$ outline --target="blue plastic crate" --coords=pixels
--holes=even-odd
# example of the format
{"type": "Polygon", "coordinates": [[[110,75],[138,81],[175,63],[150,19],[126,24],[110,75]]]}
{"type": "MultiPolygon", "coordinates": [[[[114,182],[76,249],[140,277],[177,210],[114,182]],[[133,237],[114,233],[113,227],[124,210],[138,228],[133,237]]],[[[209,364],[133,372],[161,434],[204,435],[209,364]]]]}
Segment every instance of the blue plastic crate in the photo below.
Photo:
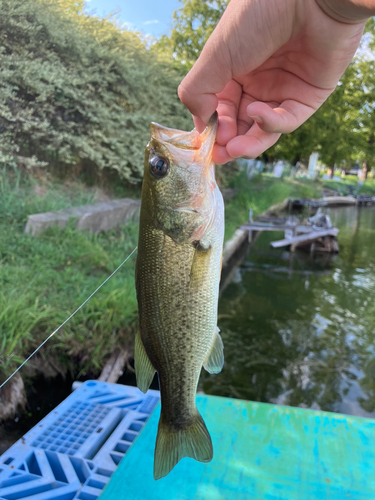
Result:
{"type": "Polygon", "coordinates": [[[123,457],[145,424],[160,398],[159,391],[148,391],[146,395],[136,388],[127,386],[95,381],[87,381],[0,457],[0,500],[18,500],[26,498],[30,500],[96,500],[123,457]]]}

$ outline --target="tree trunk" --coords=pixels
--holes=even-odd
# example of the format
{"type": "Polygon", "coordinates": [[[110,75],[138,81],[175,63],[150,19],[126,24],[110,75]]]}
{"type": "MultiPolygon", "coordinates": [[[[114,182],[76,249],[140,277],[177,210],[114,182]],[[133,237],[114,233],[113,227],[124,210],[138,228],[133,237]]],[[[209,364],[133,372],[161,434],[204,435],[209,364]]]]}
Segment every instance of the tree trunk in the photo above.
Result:
{"type": "Polygon", "coordinates": [[[366,181],[367,180],[368,170],[368,165],[367,161],[364,161],[362,167],[362,181],[366,181]]]}

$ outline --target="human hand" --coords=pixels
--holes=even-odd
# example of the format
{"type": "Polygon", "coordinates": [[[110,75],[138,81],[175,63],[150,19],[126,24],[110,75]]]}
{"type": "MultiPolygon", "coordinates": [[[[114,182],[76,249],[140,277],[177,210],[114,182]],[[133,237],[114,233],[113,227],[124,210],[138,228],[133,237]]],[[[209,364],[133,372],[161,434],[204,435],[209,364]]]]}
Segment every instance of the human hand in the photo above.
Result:
{"type": "Polygon", "coordinates": [[[232,0],[213,33],[207,42],[198,60],[179,86],[179,97],[191,112],[197,129],[201,132],[216,108],[219,115],[219,125],[212,159],[217,163],[224,163],[238,157],[255,158],[275,143],[282,133],[292,132],[312,115],[323,103],[335,88],[341,76],[350,62],[359,44],[366,20],[362,17],[366,11],[354,11],[360,14],[356,19],[350,8],[360,3],[375,7],[375,0],[232,0]],[[338,21],[332,17],[332,11],[345,4],[350,9],[343,12],[344,17],[353,16],[353,24],[338,21]]]}

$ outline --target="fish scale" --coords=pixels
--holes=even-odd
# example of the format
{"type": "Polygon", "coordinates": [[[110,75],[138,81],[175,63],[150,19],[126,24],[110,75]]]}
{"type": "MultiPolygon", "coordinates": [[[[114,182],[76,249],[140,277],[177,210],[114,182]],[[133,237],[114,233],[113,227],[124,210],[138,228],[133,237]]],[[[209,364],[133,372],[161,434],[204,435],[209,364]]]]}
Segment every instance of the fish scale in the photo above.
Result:
{"type": "Polygon", "coordinates": [[[212,445],[210,436],[195,404],[195,396],[200,373],[203,365],[212,373],[220,371],[223,363],[222,344],[217,328],[217,310],[224,226],[224,209],[223,200],[214,178],[214,166],[211,157],[217,126],[217,117],[213,117],[204,133],[200,135],[194,130],[189,134],[156,125],[152,125],[152,136],[146,152],[144,181],[143,183],[136,279],[140,331],[136,340],[135,363],[137,382],[140,389],[146,391],[156,370],[159,380],[162,409],[156,446],[154,475],[157,480],[167,474],[182,457],[189,456],[204,462],[212,459],[212,445]]]}

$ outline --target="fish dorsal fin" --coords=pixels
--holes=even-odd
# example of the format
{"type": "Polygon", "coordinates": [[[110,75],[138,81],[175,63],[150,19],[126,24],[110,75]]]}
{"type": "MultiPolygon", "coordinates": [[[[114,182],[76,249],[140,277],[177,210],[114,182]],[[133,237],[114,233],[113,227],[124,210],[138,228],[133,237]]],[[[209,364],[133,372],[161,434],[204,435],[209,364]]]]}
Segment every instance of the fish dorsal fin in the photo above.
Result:
{"type": "Polygon", "coordinates": [[[146,393],[152,381],[156,371],[151,362],[145,350],[139,331],[136,333],[135,344],[135,348],[134,357],[136,377],[137,385],[140,390],[144,393],[146,393]]]}
{"type": "Polygon", "coordinates": [[[215,334],[213,342],[212,347],[203,365],[206,370],[207,371],[212,374],[217,374],[222,370],[224,363],[224,356],[223,352],[224,346],[221,337],[219,333],[219,328],[216,327],[217,331],[215,334]]]}

